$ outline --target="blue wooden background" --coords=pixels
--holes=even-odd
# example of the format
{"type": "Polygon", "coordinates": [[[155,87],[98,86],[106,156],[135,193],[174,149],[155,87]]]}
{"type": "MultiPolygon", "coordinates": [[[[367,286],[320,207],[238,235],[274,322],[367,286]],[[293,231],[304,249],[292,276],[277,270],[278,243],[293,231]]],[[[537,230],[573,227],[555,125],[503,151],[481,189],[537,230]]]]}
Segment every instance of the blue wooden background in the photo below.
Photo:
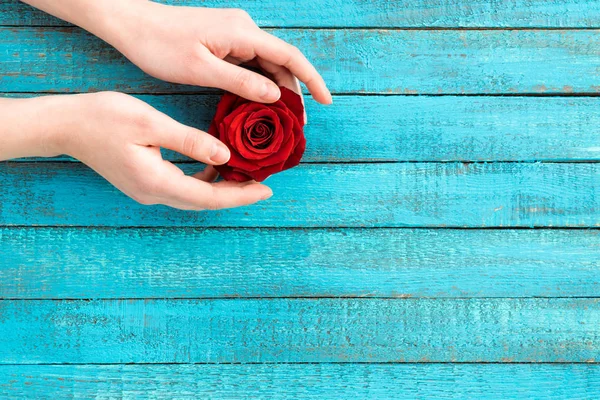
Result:
{"type": "MultiPolygon", "coordinates": [[[[276,196],[253,207],[215,212],[192,213],[135,204],[77,161],[64,157],[48,160],[18,160],[0,164],[0,398],[128,398],[132,397],[275,398],[600,398],[600,59],[600,2],[589,0],[303,0],[169,0],[169,4],[243,7],[264,27],[301,48],[324,75],[334,93],[334,106],[322,107],[308,99],[308,147],[302,166],[269,179],[276,196]]],[[[83,31],[12,0],[0,0],[0,92],[9,97],[108,90],[132,93],[182,122],[206,129],[218,99],[218,91],[162,83],[145,75],[104,43],[83,31]]],[[[199,167],[183,156],[166,151],[165,156],[190,170],[199,167]]]]}

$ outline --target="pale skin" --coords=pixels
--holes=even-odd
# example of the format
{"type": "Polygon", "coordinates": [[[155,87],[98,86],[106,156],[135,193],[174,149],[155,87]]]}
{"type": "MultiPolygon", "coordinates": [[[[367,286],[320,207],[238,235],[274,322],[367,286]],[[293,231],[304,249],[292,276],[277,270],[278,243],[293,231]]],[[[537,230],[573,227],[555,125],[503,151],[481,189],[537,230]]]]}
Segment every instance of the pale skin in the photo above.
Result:
{"type": "MultiPolygon", "coordinates": [[[[272,189],[260,183],[214,182],[218,175],[212,166],[228,162],[229,152],[226,146],[210,135],[195,128],[183,125],[132,96],[113,92],[40,97],[27,99],[0,99],[0,160],[24,157],[49,157],[66,154],[82,161],[127,195],[144,205],[161,204],[185,210],[221,209],[251,204],[271,197],[272,189]],[[179,152],[208,165],[205,170],[188,177],[175,165],[161,158],[160,147],[179,152]]],[[[298,49],[260,29],[245,12],[238,10],[167,6],[144,0],[112,0],[94,1],[72,0],[23,0],[28,4],[82,27],[112,45],[145,72],[165,81],[224,89],[254,101],[269,103],[277,101],[280,95],[278,85],[285,86],[300,93],[298,79],[304,83],[315,100],[323,104],[332,103],[331,95],[320,75],[298,49]],[[238,66],[250,60],[272,75],[274,81],[238,66]]]]}

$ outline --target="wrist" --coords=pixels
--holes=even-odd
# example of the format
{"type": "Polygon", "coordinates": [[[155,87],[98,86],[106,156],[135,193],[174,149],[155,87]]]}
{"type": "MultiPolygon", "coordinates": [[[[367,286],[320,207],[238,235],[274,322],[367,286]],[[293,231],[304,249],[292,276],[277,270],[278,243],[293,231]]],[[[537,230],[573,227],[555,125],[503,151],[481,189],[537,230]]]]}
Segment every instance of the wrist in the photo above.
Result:
{"type": "Polygon", "coordinates": [[[92,2],[94,5],[87,8],[85,22],[80,25],[85,29],[102,39],[127,56],[128,44],[137,36],[142,33],[139,27],[140,20],[144,19],[147,9],[154,6],[163,6],[157,3],[154,3],[148,0],[130,0],[126,1],[118,0],[107,0],[92,2]]]}
{"type": "Polygon", "coordinates": [[[63,144],[72,133],[76,131],[77,102],[73,95],[67,96],[47,96],[35,98],[19,99],[1,99],[0,116],[4,124],[0,127],[0,159],[8,159],[26,157],[50,157],[63,154],[63,144]]]}
{"type": "Polygon", "coordinates": [[[64,154],[71,155],[71,145],[84,128],[86,117],[85,97],[90,95],[79,94],[73,95],[52,96],[48,98],[48,103],[45,110],[52,122],[49,129],[46,133],[44,143],[44,148],[46,157],[64,154]]]}
{"type": "Polygon", "coordinates": [[[87,95],[59,95],[38,98],[39,115],[36,121],[41,125],[38,129],[39,144],[39,148],[37,156],[46,157],[51,157],[63,154],[69,154],[69,144],[75,136],[79,134],[82,128],[84,116],[83,98],[87,95]]]}

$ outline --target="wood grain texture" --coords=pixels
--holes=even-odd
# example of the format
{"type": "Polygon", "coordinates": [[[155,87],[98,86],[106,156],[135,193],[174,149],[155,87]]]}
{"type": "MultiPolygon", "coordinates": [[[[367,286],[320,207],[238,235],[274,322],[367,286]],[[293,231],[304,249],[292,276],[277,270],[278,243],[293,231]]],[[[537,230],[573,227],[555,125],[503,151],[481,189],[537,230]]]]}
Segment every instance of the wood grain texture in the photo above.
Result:
{"type": "Polygon", "coordinates": [[[328,297],[544,297],[562,296],[595,297],[600,293],[600,230],[441,230],[413,229],[310,229],[279,230],[263,229],[92,229],[6,228],[0,230],[0,252],[3,256],[0,266],[0,298],[14,299],[109,298],[328,297]]]}
{"type": "MultiPolygon", "coordinates": [[[[180,5],[228,8],[242,8],[249,12],[260,26],[303,27],[307,26],[316,27],[464,27],[600,27],[600,5],[595,0],[528,0],[504,1],[482,0],[473,1],[463,0],[373,0],[369,1],[357,0],[312,0],[299,2],[292,0],[269,1],[255,0],[160,0],[161,3],[180,5]]],[[[0,0],[0,24],[17,25],[64,25],[62,21],[22,4],[17,0],[0,0]]]]}
{"type": "Polygon", "coordinates": [[[214,363],[349,362],[594,362],[600,355],[600,299],[579,299],[357,299],[153,300],[32,301],[14,300],[0,301],[0,330],[3,340],[0,363],[214,363]]]}
{"type": "MultiPolygon", "coordinates": [[[[122,194],[88,168],[78,163],[0,163],[0,181],[6,189],[0,192],[0,225],[141,226],[242,227],[531,227],[543,226],[560,227],[600,227],[600,163],[551,164],[547,163],[483,163],[309,164],[272,176],[267,182],[274,190],[274,197],[257,205],[215,212],[190,212],[175,210],[162,206],[142,206],[122,194]]],[[[179,164],[189,174],[201,168],[194,164],[179,164]]]]}
{"type": "MultiPolygon", "coordinates": [[[[334,93],[439,94],[453,94],[584,93],[595,94],[600,92],[600,73],[597,67],[600,63],[600,34],[595,30],[563,30],[541,31],[519,30],[497,31],[407,30],[336,30],[292,29],[271,31],[276,35],[298,46],[318,68],[334,93]]],[[[197,92],[204,89],[161,82],[144,74],[106,43],[78,29],[70,28],[0,28],[0,79],[3,92],[69,92],[109,90],[138,93],[197,92]]]]}
{"type": "Polygon", "coordinates": [[[0,394],[4,399],[31,398],[41,399],[66,398],[140,398],[152,393],[152,398],[207,399],[255,399],[263,394],[270,399],[300,398],[305,399],[341,398],[378,399],[468,399],[479,400],[483,398],[520,399],[526,398],[579,399],[593,399],[600,396],[600,365],[582,365],[488,364],[480,365],[458,364],[335,364],[281,365],[84,365],[20,366],[0,366],[0,394]]]}
{"type": "MultiPolygon", "coordinates": [[[[308,125],[305,130],[308,146],[302,162],[441,161],[531,161],[600,160],[600,97],[537,97],[387,96],[336,96],[333,106],[323,107],[307,98],[308,125]]],[[[139,98],[183,123],[206,130],[214,114],[220,95],[140,95],[139,98]]],[[[164,158],[173,161],[190,161],[187,157],[165,149],[164,158]]],[[[39,160],[70,160],[67,156],[54,159],[39,160]]]]}
{"type": "MultiPolygon", "coordinates": [[[[599,128],[600,51],[600,3],[595,1],[325,0],[266,2],[262,0],[163,0],[171,4],[245,8],[263,26],[302,49],[322,73],[335,94],[335,106],[323,108],[308,100],[308,149],[303,166],[270,179],[276,197],[258,206],[212,213],[193,213],[137,205],[82,165],[67,158],[0,164],[0,365],[0,398],[110,397],[299,398],[600,398],[600,278],[600,229],[506,229],[511,227],[600,228],[600,162],[599,128]],[[399,229],[395,227],[495,227],[504,229],[399,229]],[[443,161],[528,161],[524,163],[467,164],[443,161]],[[584,161],[571,164],[536,163],[532,161],[584,161]],[[325,164],[416,161],[425,163],[325,164]],[[528,97],[524,95],[578,95],[574,97],[528,97]],[[153,363],[208,363],[203,365],[153,363]]],[[[0,25],[15,25],[0,29],[0,90],[8,95],[29,96],[39,92],[60,93],[117,90],[134,94],[184,123],[206,129],[218,98],[217,91],[166,83],[150,78],[99,39],[13,0],[0,0],[0,25]]],[[[164,155],[190,172],[198,166],[174,152],[164,155]]]]}

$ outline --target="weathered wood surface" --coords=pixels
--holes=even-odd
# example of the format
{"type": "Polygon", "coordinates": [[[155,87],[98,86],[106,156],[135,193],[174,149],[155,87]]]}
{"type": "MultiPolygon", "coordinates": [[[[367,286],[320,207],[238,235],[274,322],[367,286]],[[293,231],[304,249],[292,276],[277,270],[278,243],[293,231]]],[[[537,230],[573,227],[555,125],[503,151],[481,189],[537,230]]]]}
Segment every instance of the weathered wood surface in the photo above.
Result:
{"type": "MultiPolygon", "coordinates": [[[[141,226],[242,227],[411,227],[600,227],[600,163],[485,163],[307,164],[271,177],[267,182],[274,190],[274,197],[257,205],[215,212],[188,212],[170,209],[163,206],[142,206],[122,194],[87,167],[78,163],[0,163],[0,176],[4,188],[0,193],[0,225],[141,226]]],[[[194,164],[179,164],[188,173],[198,170],[201,166],[194,164]]]]}
{"type": "MultiPolygon", "coordinates": [[[[597,67],[600,63],[600,35],[597,30],[511,30],[463,31],[441,30],[349,30],[279,29],[272,32],[302,49],[321,72],[334,93],[437,94],[457,94],[582,93],[595,94],[600,92],[600,73],[597,67]]],[[[83,92],[109,89],[137,93],[196,92],[204,89],[161,82],[143,73],[107,44],[81,30],[73,28],[6,28],[0,28],[0,79],[3,92],[83,92]]]]}
{"type": "MultiPolygon", "coordinates": [[[[389,0],[279,0],[163,0],[172,4],[246,8],[259,24],[300,47],[323,74],[336,96],[333,107],[321,107],[308,100],[308,148],[304,166],[269,179],[276,197],[258,206],[212,213],[187,213],[135,204],[82,165],[67,158],[0,165],[0,365],[0,398],[112,397],[295,398],[600,398],[600,309],[600,229],[505,229],[511,227],[600,228],[600,162],[600,115],[600,6],[599,1],[389,0]],[[258,363],[246,365],[152,365],[153,363],[258,363]],[[425,227],[491,227],[503,229],[430,229],[425,227]],[[457,163],[453,161],[497,161],[489,164],[457,163]],[[460,362],[485,364],[430,364],[460,362]]],[[[14,25],[0,28],[0,91],[9,96],[112,90],[133,93],[183,122],[205,129],[218,99],[217,91],[163,83],[147,76],[99,39],[13,0],[0,0],[0,25],[14,25]]],[[[197,165],[169,151],[165,155],[191,172],[197,165]]]]}
{"type": "Polygon", "coordinates": [[[77,300],[70,301],[8,300],[0,301],[0,330],[3,334],[3,350],[0,354],[0,363],[212,363],[349,362],[595,362],[600,355],[600,299],[554,299],[270,299],[180,300],[77,300]]]}
{"type": "MultiPolygon", "coordinates": [[[[595,0],[527,0],[505,1],[483,0],[370,0],[311,0],[307,1],[283,0],[274,1],[254,0],[162,0],[158,2],[179,5],[230,8],[242,8],[249,12],[258,24],[262,26],[293,27],[408,27],[416,28],[429,27],[455,28],[460,27],[551,27],[576,27],[583,28],[600,27],[600,5],[595,0]]],[[[17,0],[0,0],[0,25],[62,25],[65,23],[21,3],[17,0]]]]}
{"type": "Polygon", "coordinates": [[[503,399],[546,398],[570,400],[575,399],[592,399],[600,397],[600,365],[586,365],[485,364],[479,365],[461,364],[281,364],[277,365],[104,365],[0,366],[0,394],[4,399],[23,398],[130,398],[147,397],[150,392],[153,398],[208,399],[255,399],[264,393],[269,399],[300,398],[304,399],[343,398],[376,399],[466,399],[499,398],[503,399]]]}
{"type": "MultiPolygon", "coordinates": [[[[307,112],[310,118],[305,131],[309,145],[302,162],[440,161],[531,161],[600,160],[600,97],[507,97],[417,96],[336,96],[333,106],[324,107],[307,98],[307,112]]],[[[140,95],[139,98],[181,122],[202,129],[207,129],[214,114],[220,95],[140,95]]],[[[165,158],[174,161],[190,161],[186,156],[170,151],[164,151],[165,158]]],[[[39,160],[70,160],[67,157],[39,160]]],[[[12,97],[16,94],[5,94],[12,97]]]]}
{"type": "Polygon", "coordinates": [[[560,296],[597,297],[600,293],[600,230],[514,230],[342,229],[282,229],[87,229],[5,228],[0,230],[0,253],[2,257],[0,268],[0,298],[22,299],[133,298],[306,297],[550,297],[560,296]]]}

